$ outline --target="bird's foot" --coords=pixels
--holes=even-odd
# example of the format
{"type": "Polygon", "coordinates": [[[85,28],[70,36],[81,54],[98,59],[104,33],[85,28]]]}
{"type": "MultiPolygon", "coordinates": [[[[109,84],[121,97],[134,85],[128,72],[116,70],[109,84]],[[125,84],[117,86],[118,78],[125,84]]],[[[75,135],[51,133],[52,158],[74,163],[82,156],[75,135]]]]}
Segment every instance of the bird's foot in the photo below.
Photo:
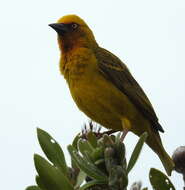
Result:
{"type": "Polygon", "coordinates": [[[109,135],[108,136],[118,131],[114,130],[107,130],[109,131],[102,132],[101,135],[103,136],[105,134],[109,135]]]}
{"type": "Polygon", "coordinates": [[[114,130],[110,130],[103,132],[101,132],[102,127],[100,126],[95,125],[91,122],[93,121],[89,122],[89,126],[85,125],[83,129],[82,130],[82,136],[80,136],[84,139],[87,139],[87,135],[89,132],[93,132],[98,139],[100,138],[105,134],[109,135],[108,136],[118,131],[114,130]]]}

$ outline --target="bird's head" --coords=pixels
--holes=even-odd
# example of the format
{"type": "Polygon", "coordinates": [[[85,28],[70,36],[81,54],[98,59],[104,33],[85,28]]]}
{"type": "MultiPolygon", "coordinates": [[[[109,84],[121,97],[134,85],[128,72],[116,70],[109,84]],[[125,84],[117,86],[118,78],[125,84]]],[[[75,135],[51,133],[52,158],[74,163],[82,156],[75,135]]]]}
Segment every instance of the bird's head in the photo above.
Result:
{"type": "Polygon", "coordinates": [[[66,15],[59,19],[57,23],[49,24],[49,26],[53,28],[57,33],[58,34],[58,38],[59,46],[62,51],[66,51],[70,50],[74,48],[82,47],[93,48],[97,46],[94,36],[92,32],[86,23],[79,17],[75,15],[66,15]]]}

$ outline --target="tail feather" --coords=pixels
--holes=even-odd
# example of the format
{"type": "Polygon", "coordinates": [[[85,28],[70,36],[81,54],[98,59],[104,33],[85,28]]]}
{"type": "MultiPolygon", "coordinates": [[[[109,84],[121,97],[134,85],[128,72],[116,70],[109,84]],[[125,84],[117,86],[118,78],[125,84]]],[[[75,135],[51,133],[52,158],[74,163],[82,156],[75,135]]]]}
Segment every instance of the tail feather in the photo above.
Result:
{"type": "Polygon", "coordinates": [[[162,143],[159,133],[155,130],[151,130],[153,131],[149,131],[149,135],[146,142],[147,142],[147,143],[158,156],[160,159],[166,171],[166,172],[170,177],[171,175],[171,173],[175,166],[174,162],[173,161],[165,150],[162,144],[162,143]]]}
{"type": "Polygon", "coordinates": [[[165,169],[167,174],[169,175],[167,176],[171,176],[171,173],[175,166],[174,162],[173,161],[170,157],[166,152],[164,149],[163,152],[159,154],[158,155],[165,169]]]}
{"type": "Polygon", "coordinates": [[[153,129],[157,129],[156,130],[161,132],[164,133],[164,130],[161,125],[158,121],[153,121],[151,122],[153,127],[155,128],[153,129]]]}

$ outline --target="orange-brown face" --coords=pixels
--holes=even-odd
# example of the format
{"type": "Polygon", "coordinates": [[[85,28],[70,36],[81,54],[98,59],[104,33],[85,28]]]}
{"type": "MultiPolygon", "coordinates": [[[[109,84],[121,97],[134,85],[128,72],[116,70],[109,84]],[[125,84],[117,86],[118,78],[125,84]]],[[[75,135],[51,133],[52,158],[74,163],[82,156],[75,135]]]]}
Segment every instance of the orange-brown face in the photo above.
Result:
{"type": "Polygon", "coordinates": [[[62,51],[70,49],[76,47],[86,47],[90,46],[94,43],[95,44],[96,43],[92,32],[85,22],[79,17],[75,15],[67,15],[58,20],[58,21],[59,22],[48,25],[51,27],[57,32],[59,41],[59,46],[61,47],[62,51]]]}

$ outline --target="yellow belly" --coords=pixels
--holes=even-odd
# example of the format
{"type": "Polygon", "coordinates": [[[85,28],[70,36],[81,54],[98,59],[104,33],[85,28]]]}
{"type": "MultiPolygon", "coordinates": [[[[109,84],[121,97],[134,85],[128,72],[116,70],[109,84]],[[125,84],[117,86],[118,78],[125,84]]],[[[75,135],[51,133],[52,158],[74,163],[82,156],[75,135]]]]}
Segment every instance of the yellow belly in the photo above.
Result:
{"type": "Polygon", "coordinates": [[[104,126],[104,127],[116,130],[123,130],[122,123],[124,119],[129,122],[129,129],[138,135],[147,130],[149,125],[147,120],[140,114],[136,108],[124,93],[123,93],[110,82],[106,80],[99,70],[97,61],[94,55],[91,50],[85,48],[81,48],[76,50],[73,54],[70,54],[70,61],[66,63],[64,57],[60,62],[60,67],[61,71],[68,83],[72,97],[81,111],[94,121],[104,126]],[[83,52],[83,57],[81,56],[83,52]]]}
{"type": "Polygon", "coordinates": [[[84,112],[88,117],[107,128],[110,128],[116,130],[123,130],[121,120],[126,117],[129,121],[133,121],[138,113],[133,105],[126,96],[102,76],[99,73],[94,76],[90,78],[85,77],[80,79],[76,81],[70,86],[70,90],[73,98],[80,110],[84,112]]]}

